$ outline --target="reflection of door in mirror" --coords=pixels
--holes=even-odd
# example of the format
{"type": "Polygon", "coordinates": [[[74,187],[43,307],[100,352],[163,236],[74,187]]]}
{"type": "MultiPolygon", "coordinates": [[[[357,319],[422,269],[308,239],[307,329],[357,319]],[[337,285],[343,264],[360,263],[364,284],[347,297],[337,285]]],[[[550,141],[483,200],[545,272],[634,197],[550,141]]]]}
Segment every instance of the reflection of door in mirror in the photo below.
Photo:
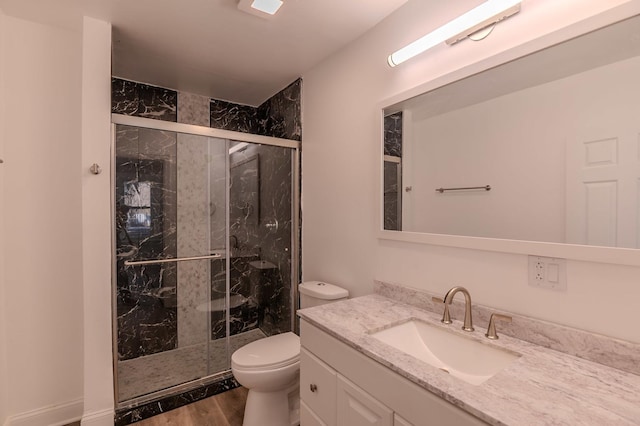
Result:
{"type": "Polygon", "coordinates": [[[590,85],[603,88],[590,99],[581,94],[582,102],[578,101],[576,109],[584,117],[576,122],[574,130],[567,138],[566,191],[566,243],[632,248],[637,248],[640,241],[640,137],[640,106],[637,101],[640,91],[633,83],[640,72],[640,58],[620,62],[585,73],[581,76],[590,85]]]}
{"type": "Polygon", "coordinates": [[[384,230],[402,230],[402,154],[402,111],[384,116],[384,193],[383,197],[384,209],[384,230]]]}

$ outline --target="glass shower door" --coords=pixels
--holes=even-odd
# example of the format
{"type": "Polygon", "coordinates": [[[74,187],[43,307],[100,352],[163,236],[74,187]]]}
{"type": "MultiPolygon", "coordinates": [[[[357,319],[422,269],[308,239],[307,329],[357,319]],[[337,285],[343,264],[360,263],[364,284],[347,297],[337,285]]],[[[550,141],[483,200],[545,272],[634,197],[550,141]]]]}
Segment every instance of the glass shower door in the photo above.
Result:
{"type": "Polygon", "coordinates": [[[230,363],[226,325],[214,333],[212,328],[227,323],[227,219],[228,141],[209,137],[121,125],[117,125],[115,135],[115,247],[116,251],[114,308],[116,312],[116,345],[117,404],[134,400],[229,369],[230,363]]]}
{"type": "Polygon", "coordinates": [[[293,296],[292,275],[294,246],[293,235],[293,167],[295,150],[283,147],[231,141],[229,151],[229,222],[231,271],[230,278],[231,309],[230,316],[230,330],[231,350],[258,338],[291,331],[294,313],[292,307],[293,296]],[[234,295],[239,300],[246,300],[244,311],[233,308],[234,295]]]}

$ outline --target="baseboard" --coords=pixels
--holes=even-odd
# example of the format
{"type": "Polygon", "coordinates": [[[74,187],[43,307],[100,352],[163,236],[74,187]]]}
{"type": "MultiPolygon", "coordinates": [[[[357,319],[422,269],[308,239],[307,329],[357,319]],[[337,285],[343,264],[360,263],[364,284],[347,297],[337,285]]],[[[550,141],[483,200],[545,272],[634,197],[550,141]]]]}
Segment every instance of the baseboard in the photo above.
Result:
{"type": "Polygon", "coordinates": [[[82,398],[65,403],[46,407],[11,416],[5,421],[5,426],[40,426],[44,425],[55,426],[61,426],[78,421],[82,418],[83,406],[82,398]]]}
{"type": "Polygon", "coordinates": [[[82,417],[81,426],[114,426],[114,409],[107,409],[91,413],[85,413],[82,417]]]}

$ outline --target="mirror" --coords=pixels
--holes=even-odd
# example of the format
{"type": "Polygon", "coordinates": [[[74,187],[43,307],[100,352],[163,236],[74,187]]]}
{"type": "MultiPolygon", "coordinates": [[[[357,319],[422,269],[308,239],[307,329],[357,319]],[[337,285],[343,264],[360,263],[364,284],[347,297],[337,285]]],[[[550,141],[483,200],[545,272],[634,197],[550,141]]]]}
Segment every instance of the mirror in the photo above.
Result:
{"type": "Polygon", "coordinates": [[[638,248],[640,241],[640,17],[634,17],[490,69],[396,104],[384,108],[383,230],[610,247],[638,248]]]}

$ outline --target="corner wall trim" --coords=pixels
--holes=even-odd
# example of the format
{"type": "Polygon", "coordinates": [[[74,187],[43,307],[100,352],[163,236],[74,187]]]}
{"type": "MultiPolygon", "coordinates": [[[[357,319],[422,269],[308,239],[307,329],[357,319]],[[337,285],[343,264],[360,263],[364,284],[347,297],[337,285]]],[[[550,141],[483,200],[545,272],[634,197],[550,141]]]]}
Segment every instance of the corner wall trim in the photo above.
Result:
{"type": "Polygon", "coordinates": [[[80,420],[82,416],[83,406],[83,399],[81,398],[60,404],[48,406],[41,408],[29,411],[9,417],[5,423],[5,426],[40,426],[45,424],[52,426],[62,426],[80,420]]]}
{"type": "Polygon", "coordinates": [[[113,426],[114,422],[114,409],[106,409],[89,413],[85,413],[82,417],[81,424],[83,426],[113,426]]]}

